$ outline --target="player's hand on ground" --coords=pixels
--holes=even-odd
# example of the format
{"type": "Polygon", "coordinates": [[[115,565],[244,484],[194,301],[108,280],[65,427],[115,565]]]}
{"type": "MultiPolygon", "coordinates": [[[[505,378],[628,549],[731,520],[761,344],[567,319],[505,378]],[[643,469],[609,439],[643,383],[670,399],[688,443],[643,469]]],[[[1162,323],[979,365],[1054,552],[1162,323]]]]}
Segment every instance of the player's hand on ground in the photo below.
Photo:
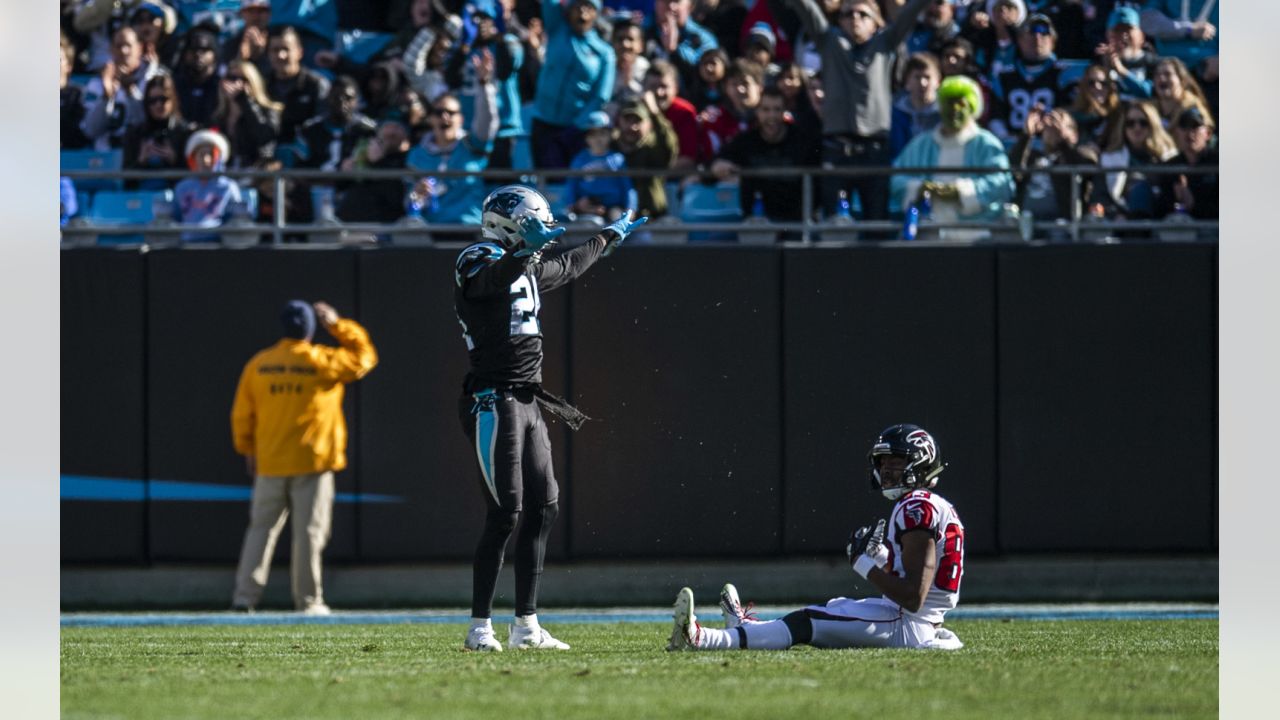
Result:
{"type": "Polygon", "coordinates": [[[602,256],[608,256],[637,228],[648,221],[648,216],[643,216],[635,220],[631,220],[632,210],[627,210],[624,214],[611,224],[606,227],[606,231],[611,230],[616,234],[616,238],[611,238],[606,234],[606,244],[602,256]]]}
{"type": "Polygon", "coordinates": [[[340,318],[340,317],[334,308],[324,301],[318,301],[312,304],[317,317],[325,327],[333,326],[340,318]]]}
{"type": "Polygon", "coordinates": [[[866,578],[872,567],[883,567],[888,561],[888,549],[884,544],[886,521],[882,518],[873,526],[861,527],[854,532],[846,549],[847,554],[851,565],[858,574],[866,578]]]}
{"type": "Polygon", "coordinates": [[[562,227],[549,228],[538,218],[531,216],[524,216],[519,222],[525,247],[515,253],[518,256],[526,256],[539,252],[557,240],[560,236],[566,232],[566,228],[562,227]]]}

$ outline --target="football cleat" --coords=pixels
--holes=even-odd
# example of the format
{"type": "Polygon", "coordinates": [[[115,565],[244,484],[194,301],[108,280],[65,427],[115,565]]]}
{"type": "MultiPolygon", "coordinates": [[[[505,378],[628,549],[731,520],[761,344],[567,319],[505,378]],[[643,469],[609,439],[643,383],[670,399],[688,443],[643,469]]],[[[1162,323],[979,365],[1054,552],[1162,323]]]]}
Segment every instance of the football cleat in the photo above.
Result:
{"type": "Polygon", "coordinates": [[[679,591],[674,605],[672,634],[666,649],[671,651],[696,650],[698,637],[701,632],[694,610],[694,597],[691,588],[685,587],[679,591]]]}
{"type": "Polygon", "coordinates": [[[720,593],[720,606],[724,619],[726,629],[735,628],[747,622],[756,622],[757,618],[751,613],[751,606],[744,608],[741,603],[735,586],[731,583],[726,583],[720,593]]]}
{"type": "Polygon", "coordinates": [[[503,650],[502,645],[496,638],[491,626],[478,626],[470,628],[464,643],[464,650],[487,652],[499,652],[503,650]]]}
{"type": "Polygon", "coordinates": [[[301,610],[302,614],[309,616],[329,616],[331,613],[331,609],[325,603],[312,603],[301,610]]]}
{"type": "Polygon", "coordinates": [[[569,645],[553,637],[544,629],[539,626],[527,627],[521,627],[517,625],[511,625],[508,641],[508,647],[512,649],[543,649],[570,650],[569,645]]]}

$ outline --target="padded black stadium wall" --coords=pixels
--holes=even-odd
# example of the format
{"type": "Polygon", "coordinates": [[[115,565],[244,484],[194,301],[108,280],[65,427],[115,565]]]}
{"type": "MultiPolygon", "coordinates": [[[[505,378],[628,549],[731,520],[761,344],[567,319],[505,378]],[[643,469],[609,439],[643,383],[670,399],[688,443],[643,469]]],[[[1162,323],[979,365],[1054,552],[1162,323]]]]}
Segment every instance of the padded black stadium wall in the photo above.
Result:
{"type": "MultiPolygon", "coordinates": [[[[948,467],[939,488],[963,514],[970,552],[1216,552],[1216,245],[1040,248],[632,248],[602,261],[575,284],[544,296],[545,384],[596,418],[576,434],[551,423],[562,507],[548,556],[563,559],[814,556],[841,552],[850,527],[889,510],[867,487],[865,451],[878,429],[891,422],[916,421],[937,434],[948,467]]],[[[467,359],[452,304],[453,249],[297,250],[78,250],[62,252],[62,559],[66,563],[234,562],[248,515],[248,479],[230,444],[229,412],[237,376],[249,355],[277,339],[277,311],[288,298],[324,299],[367,326],[381,358],[377,370],[348,390],[349,468],[340,474],[329,558],[336,561],[397,562],[470,559],[483,512],[474,461],[458,424],[456,402],[467,359]],[[84,487],[128,487],[122,495],[84,493],[84,487]]]]}

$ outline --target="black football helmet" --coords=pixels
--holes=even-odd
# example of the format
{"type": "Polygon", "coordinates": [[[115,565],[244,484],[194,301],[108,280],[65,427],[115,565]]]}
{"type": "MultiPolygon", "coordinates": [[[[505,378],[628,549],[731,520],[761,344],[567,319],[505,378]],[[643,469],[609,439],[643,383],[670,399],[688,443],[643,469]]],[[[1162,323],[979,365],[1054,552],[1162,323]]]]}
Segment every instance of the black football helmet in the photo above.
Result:
{"type": "Polygon", "coordinates": [[[937,443],[927,430],[913,424],[897,424],[883,430],[868,454],[869,476],[872,489],[895,501],[903,495],[913,490],[935,487],[939,475],[944,468],[937,443]],[[902,474],[900,483],[885,487],[878,463],[878,459],[885,456],[904,457],[908,463],[902,474]]]}

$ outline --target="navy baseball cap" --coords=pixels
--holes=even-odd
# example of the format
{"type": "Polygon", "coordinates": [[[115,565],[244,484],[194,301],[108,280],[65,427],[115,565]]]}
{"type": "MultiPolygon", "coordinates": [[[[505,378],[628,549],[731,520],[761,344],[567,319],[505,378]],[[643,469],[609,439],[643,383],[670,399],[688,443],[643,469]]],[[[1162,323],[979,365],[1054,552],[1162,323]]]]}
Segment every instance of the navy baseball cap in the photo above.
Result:
{"type": "Polygon", "coordinates": [[[284,335],[291,338],[302,340],[310,340],[314,335],[316,324],[316,318],[314,308],[307,302],[300,300],[291,300],[284,307],[281,314],[281,319],[284,335]]]}

